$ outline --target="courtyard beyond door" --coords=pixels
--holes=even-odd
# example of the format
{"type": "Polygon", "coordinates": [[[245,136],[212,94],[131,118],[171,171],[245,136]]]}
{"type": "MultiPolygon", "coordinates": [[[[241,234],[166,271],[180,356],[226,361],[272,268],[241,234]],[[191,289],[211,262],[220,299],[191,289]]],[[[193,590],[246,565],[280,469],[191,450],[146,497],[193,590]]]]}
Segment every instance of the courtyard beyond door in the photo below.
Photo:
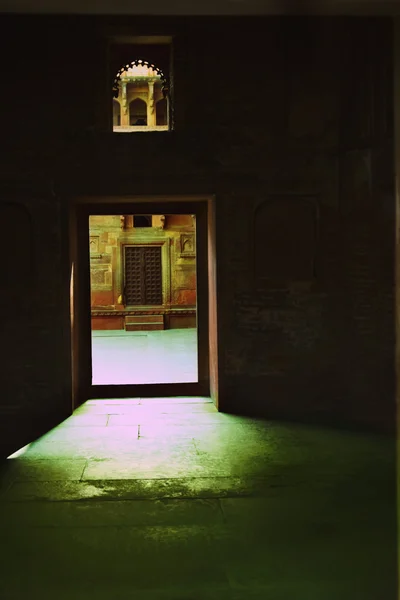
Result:
{"type": "Polygon", "coordinates": [[[113,385],[175,383],[198,382],[197,359],[197,332],[196,328],[156,331],[93,331],[92,335],[93,385],[113,385]]]}

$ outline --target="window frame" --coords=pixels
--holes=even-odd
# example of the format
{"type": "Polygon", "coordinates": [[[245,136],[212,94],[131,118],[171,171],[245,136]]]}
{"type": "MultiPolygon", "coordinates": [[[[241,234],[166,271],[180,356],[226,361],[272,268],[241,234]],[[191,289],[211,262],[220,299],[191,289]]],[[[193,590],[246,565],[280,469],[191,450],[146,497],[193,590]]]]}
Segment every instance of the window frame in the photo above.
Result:
{"type": "Polygon", "coordinates": [[[114,36],[109,38],[108,59],[109,68],[108,79],[109,88],[108,93],[108,104],[110,105],[114,99],[120,103],[122,123],[122,105],[114,95],[113,86],[118,73],[121,68],[139,59],[153,65],[163,73],[166,83],[166,126],[144,126],[133,129],[129,128],[124,130],[114,130],[113,117],[113,110],[108,109],[107,127],[113,134],[140,133],[152,134],[150,133],[167,134],[174,130],[173,66],[173,36],[114,36]]]}

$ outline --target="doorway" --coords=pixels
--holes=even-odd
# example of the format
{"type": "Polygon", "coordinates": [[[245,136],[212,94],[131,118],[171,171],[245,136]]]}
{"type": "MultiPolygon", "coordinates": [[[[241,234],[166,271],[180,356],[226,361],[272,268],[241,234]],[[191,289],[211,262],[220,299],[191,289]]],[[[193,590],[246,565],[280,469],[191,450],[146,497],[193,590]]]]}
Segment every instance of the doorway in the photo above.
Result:
{"type": "Polygon", "coordinates": [[[210,397],[218,407],[218,369],[215,228],[213,197],[78,198],[72,204],[70,229],[71,265],[71,324],[72,348],[73,408],[92,398],[178,397],[210,397]]]}
{"type": "Polygon", "coordinates": [[[89,243],[91,303],[92,385],[198,383],[196,257],[196,215],[187,214],[138,215],[124,214],[96,215],[89,215],[89,243]]]}

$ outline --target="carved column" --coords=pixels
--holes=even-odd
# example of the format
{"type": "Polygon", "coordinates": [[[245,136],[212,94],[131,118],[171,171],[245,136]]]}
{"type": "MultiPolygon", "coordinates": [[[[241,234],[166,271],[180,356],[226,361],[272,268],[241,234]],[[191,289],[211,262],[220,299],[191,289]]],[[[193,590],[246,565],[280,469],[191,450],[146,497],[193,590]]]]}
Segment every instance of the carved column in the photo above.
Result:
{"type": "Polygon", "coordinates": [[[129,112],[127,104],[127,86],[126,82],[122,82],[122,92],[121,113],[121,126],[129,126],[129,112]]]}
{"type": "Polygon", "coordinates": [[[156,121],[154,95],[154,80],[149,80],[148,83],[148,94],[147,117],[147,124],[148,126],[152,126],[156,125],[156,121]]]}

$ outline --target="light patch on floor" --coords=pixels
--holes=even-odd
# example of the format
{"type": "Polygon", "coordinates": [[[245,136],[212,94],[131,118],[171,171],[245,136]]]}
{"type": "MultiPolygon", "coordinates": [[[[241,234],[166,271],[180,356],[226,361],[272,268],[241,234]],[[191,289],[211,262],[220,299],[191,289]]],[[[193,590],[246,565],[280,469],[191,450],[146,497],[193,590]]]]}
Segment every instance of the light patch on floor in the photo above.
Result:
{"type": "Polygon", "coordinates": [[[91,400],[80,407],[70,418],[8,459],[0,472],[0,551],[3,569],[0,581],[0,597],[7,599],[31,598],[71,600],[123,600],[135,597],[150,600],[286,600],[291,597],[300,600],[371,600],[395,598],[396,585],[396,500],[394,492],[395,455],[393,438],[237,416],[219,413],[208,398],[180,398],[91,400]]]}
{"type": "Polygon", "coordinates": [[[198,381],[197,358],[197,329],[177,329],[173,330],[138,332],[112,331],[92,331],[92,385],[154,384],[159,383],[185,383],[198,381]]]}

